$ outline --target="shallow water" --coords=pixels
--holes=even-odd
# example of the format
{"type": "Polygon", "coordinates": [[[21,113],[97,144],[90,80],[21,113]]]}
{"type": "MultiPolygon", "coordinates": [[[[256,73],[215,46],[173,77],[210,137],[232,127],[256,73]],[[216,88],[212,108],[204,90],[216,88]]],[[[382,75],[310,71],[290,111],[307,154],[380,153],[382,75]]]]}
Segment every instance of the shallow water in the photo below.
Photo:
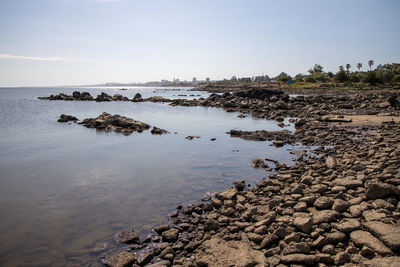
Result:
{"type": "Polygon", "coordinates": [[[173,210],[177,205],[197,201],[207,192],[224,189],[236,180],[244,180],[251,185],[267,175],[265,171],[252,168],[248,163],[255,158],[273,158],[288,164],[292,155],[288,152],[291,147],[275,148],[268,142],[251,142],[229,136],[226,132],[235,128],[242,130],[280,130],[276,122],[250,118],[239,119],[236,113],[227,113],[221,109],[198,107],[172,107],[166,104],[121,102],[103,102],[57,101],[38,100],[37,96],[47,96],[61,92],[71,94],[74,90],[89,91],[94,97],[103,91],[111,95],[118,93],[132,98],[139,91],[144,97],[159,95],[168,98],[181,98],[178,94],[208,96],[203,92],[188,92],[183,88],[129,88],[125,91],[113,88],[2,88],[0,95],[0,266],[72,266],[96,263],[98,256],[90,253],[93,248],[106,242],[109,248],[113,250],[112,236],[118,231],[132,226],[142,234],[149,233],[155,225],[165,222],[167,213],[173,210]],[[81,119],[97,116],[103,112],[124,115],[170,131],[172,135],[152,136],[149,131],[126,136],[117,133],[96,131],[74,123],[58,123],[57,118],[63,113],[73,115],[81,119]],[[185,140],[187,135],[199,135],[201,139],[185,140]]]}

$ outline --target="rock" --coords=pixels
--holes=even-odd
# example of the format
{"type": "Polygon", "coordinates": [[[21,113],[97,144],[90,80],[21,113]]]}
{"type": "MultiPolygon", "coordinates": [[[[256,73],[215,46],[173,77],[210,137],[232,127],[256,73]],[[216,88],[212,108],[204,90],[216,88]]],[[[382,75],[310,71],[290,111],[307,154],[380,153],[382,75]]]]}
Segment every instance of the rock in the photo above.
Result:
{"type": "Polygon", "coordinates": [[[250,244],[242,241],[226,241],[220,238],[214,237],[204,242],[197,251],[194,256],[196,263],[202,262],[202,266],[251,266],[258,267],[265,266],[266,259],[263,253],[259,251],[253,249],[250,244]]]}
{"type": "Polygon", "coordinates": [[[328,223],[332,222],[333,221],[341,215],[337,212],[332,210],[323,210],[319,212],[315,215],[313,217],[313,224],[328,223]]]}
{"type": "Polygon", "coordinates": [[[317,259],[318,258],[314,255],[296,254],[292,254],[288,255],[285,255],[280,257],[281,262],[285,264],[298,264],[313,265],[316,263],[317,259]]]}
{"type": "Polygon", "coordinates": [[[175,229],[172,229],[162,232],[162,236],[163,240],[169,242],[177,240],[179,233],[179,229],[173,228],[175,229]]]}
{"type": "Polygon", "coordinates": [[[134,131],[141,132],[150,128],[150,125],[140,121],[135,120],[119,115],[112,115],[105,112],[96,118],[91,118],[85,119],[80,123],[89,128],[106,129],[110,129],[116,131],[120,131],[128,133],[128,134],[134,131]]]}
{"type": "Polygon", "coordinates": [[[398,197],[400,196],[400,191],[397,187],[390,184],[385,183],[381,182],[371,182],[367,184],[367,196],[366,194],[367,199],[372,199],[383,198],[383,197],[392,195],[398,197]]]}
{"type": "Polygon", "coordinates": [[[396,251],[400,251],[400,227],[388,224],[378,221],[370,221],[372,222],[367,222],[363,223],[363,225],[387,246],[391,249],[396,251]]]}
{"type": "Polygon", "coordinates": [[[107,257],[102,260],[102,263],[107,266],[112,267],[129,267],[134,263],[135,259],[134,255],[130,252],[122,252],[120,253],[119,253],[110,257],[107,257]]]}
{"type": "Polygon", "coordinates": [[[391,257],[377,258],[370,260],[363,261],[361,265],[363,267],[391,267],[400,266],[400,257],[398,256],[393,256],[391,257]]]}
{"type": "Polygon", "coordinates": [[[325,161],[326,166],[331,169],[334,168],[336,168],[336,161],[332,156],[328,156],[325,161]]]}
{"type": "Polygon", "coordinates": [[[295,254],[309,254],[311,250],[311,248],[309,244],[305,242],[301,242],[299,243],[295,243],[290,245],[283,249],[282,253],[284,254],[282,255],[295,254]]]}
{"type": "Polygon", "coordinates": [[[227,188],[229,189],[226,189],[216,194],[216,197],[221,200],[231,199],[235,199],[234,198],[237,194],[237,193],[236,189],[232,188],[227,188]]]}
{"type": "Polygon", "coordinates": [[[58,122],[66,122],[71,121],[75,122],[79,120],[75,117],[71,115],[62,114],[58,120],[58,122]]]}
{"type": "Polygon", "coordinates": [[[326,239],[327,243],[332,244],[338,244],[340,242],[345,242],[346,240],[346,234],[343,233],[339,231],[333,231],[333,232],[326,234],[326,239]]]}
{"type": "Polygon", "coordinates": [[[248,233],[247,234],[248,239],[256,243],[256,244],[260,244],[261,242],[262,240],[263,242],[263,236],[255,233],[250,233],[252,232],[248,233]]]}
{"type": "Polygon", "coordinates": [[[305,233],[310,233],[310,232],[312,228],[313,223],[313,219],[310,217],[296,217],[293,222],[294,225],[301,231],[305,233]]]}
{"type": "Polygon", "coordinates": [[[138,102],[143,100],[142,97],[143,96],[139,93],[136,93],[134,97],[133,98],[133,102],[138,102]]]}
{"type": "Polygon", "coordinates": [[[296,127],[300,127],[306,124],[307,121],[303,118],[300,118],[296,120],[295,125],[296,127]]]}
{"type": "Polygon", "coordinates": [[[107,94],[103,92],[95,98],[95,101],[100,102],[105,102],[114,101],[114,99],[112,97],[107,94]]]}
{"type": "Polygon", "coordinates": [[[363,182],[359,180],[349,179],[336,179],[334,182],[335,185],[347,187],[345,188],[349,189],[355,189],[363,186],[363,182]]]}
{"type": "Polygon", "coordinates": [[[140,266],[143,266],[150,262],[151,260],[154,256],[152,252],[146,252],[144,253],[139,253],[139,255],[137,257],[137,261],[140,266]]]}
{"type": "Polygon", "coordinates": [[[258,159],[253,159],[251,163],[251,165],[255,168],[268,168],[268,166],[269,165],[265,164],[264,160],[257,158],[258,159]]]}
{"type": "Polygon", "coordinates": [[[194,140],[193,139],[197,138],[197,139],[201,137],[199,136],[188,136],[184,139],[190,140],[194,140]]]}
{"type": "Polygon", "coordinates": [[[346,219],[339,223],[333,224],[332,224],[334,228],[342,232],[348,233],[359,229],[361,226],[361,225],[358,219],[346,219]]]}
{"type": "Polygon", "coordinates": [[[273,234],[269,234],[265,236],[260,245],[260,249],[263,249],[268,247],[279,240],[279,237],[277,235],[273,234]]]}
{"type": "Polygon", "coordinates": [[[344,265],[342,264],[346,263],[350,261],[350,256],[347,252],[343,251],[344,252],[340,252],[334,257],[334,261],[335,265],[344,265]]]}
{"type": "Polygon", "coordinates": [[[237,191],[243,191],[245,187],[246,186],[245,181],[238,181],[234,182],[235,187],[237,191]]]}
{"type": "Polygon", "coordinates": [[[139,235],[135,232],[133,228],[129,229],[127,229],[120,232],[115,235],[114,238],[115,242],[120,243],[126,243],[130,244],[131,243],[135,243],[139,241],[139,235]]]}
{"type": "Polygon", "coordinates": [[[368,232],[366,231],[359,230],[352,232],[350,235],[351,240],[355,245],[360,247],[367,246],[374,250],[377,253],[383,255],[391,254],[391,250],[387,248],[384,244],[368,232]]]}
{"type": "Polygon", "coordinates": [[[152,130],[151,131],[152,134],[155,135],[170,134],[168,133],[171,133],[166,130],[153,126],[152,130]]]}
{"type": "Polygon", "coordinates": [[[379,220],[385,218],[386,218],[387,215],[384,213],[378,212],[374,210],[367,210],[363,212],[362,215],[366,221],[370,221],[379,220]]]}
{"type": "Polygon", "coordinates": [[[339,212],[343,212],[347,210],[349,208],[350,204],[348,202],[341,199],[335,199],[332,207],[332,210],[339,212]]]}
{"type": "Polygon", "coordinates": [[[170,229],[170,228],[169,224],[162,224],[164,225],[160,225],[154,228],[154,231],[158,234],[160,235],[161,233],[170,229]]]}
{"type": "Polygon", "coordinates": [[[334,202],[333,198],[329,197],[325,197],[323,196],[318,198],[317,198],[314,203],[314,206],[318,209],[330,209],[332,206],[334,202]]]}

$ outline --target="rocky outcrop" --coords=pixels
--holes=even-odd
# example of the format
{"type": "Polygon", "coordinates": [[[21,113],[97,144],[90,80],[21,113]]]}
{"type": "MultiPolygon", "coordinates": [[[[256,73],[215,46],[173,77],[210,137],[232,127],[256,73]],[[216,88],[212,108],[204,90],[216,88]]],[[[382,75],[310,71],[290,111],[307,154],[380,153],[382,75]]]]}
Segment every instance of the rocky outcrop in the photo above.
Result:
{"type": "Polygon", "coordinates": [[[150,128],[150,125],[140,121],[135,120],[119,115],[112,115],[105,112],[96,118],[88,118],[79,123],[89,128],[94,128],[102,130],[121,132],[126,135],[128,135],[134,132],[141,132],[150,128]]]}
{"type": "Polygon", "coordinates": [[[78,120],[77,118],[71,115],[62,114],[58,120],[58,122],[67,122],[71,121],[73,122],[77,122],[78,120]]]}

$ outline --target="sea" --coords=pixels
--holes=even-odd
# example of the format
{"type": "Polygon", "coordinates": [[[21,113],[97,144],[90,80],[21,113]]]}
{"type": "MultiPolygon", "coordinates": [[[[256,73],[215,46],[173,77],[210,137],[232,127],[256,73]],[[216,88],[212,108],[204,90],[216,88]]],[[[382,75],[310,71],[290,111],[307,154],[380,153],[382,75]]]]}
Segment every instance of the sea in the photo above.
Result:
{"type": "Polygon", "coordinates": [[[125,247],[114,243],[113,236],[122,229],[133,228],[142,236],[150,234],[155,226],[168,222],[167,214],[178,206],[201,202],[203,197],[233,185],[234,181],[245,180],[247,184],[253,185],[270,174],[266,170],[253,168],[250,163],[254,158],[273,158],[281,163],[292,164],[294,158],[293,151],[304,148],[295,146],[274,147],[270,142],[258,142],[232,138],[227,133],[230,129],[249,130],[294,130],[294,126],[286,119],[282,129],[277,122],[250,117],[238,118],[239,113],[208,107],[191,107],[171,106],[167,103],[135,102],[57,101],[41,100],[37,97],[60,93],[71,94],[75,91],[88,92],[94,97],[103,92],[110,95],[119,94],[132,98],[138,92],[144,97],[161,96],[168,98],[206,98],[210,94],[177,87],[54,87],[30,88],[0,88],[0,266],[101,266],[99,258],[102,254],[111,254],[125,247]],[[76,123],[61,123],[57,121],[61,114],[73,115],[81,120],[96,117],[105,112],[129,117],[169,131],[168,135],[152,135],[149,130],[127,136],[120,133],[106,132],[88,128],[76,123]],[[200,136],[190,141],[187,136],[200,136]]]}

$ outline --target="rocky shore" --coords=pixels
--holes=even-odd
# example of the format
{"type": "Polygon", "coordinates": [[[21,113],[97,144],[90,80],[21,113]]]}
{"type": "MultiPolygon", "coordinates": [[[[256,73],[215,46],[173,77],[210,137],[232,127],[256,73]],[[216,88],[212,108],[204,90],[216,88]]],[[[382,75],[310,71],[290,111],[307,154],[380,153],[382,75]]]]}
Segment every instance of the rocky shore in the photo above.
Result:
{"type": "Polygon", "coordinates": [[[172,100],[171,105],[192,105],[215,106],[260,116],[265,118],[296,117],[297,132],[281,131],[276,132],[232,130],[228,132],[232,137],[261,142],[270,142],[275,145],[298,144],[318,147],[309,154],[302,154],[293,166],[288,166],[270,159],[256,159],[253,163],[255,167],[270,169],[269,164],[273,164],[274,173],[253,187],[247,188],[244,181],[236,182],[234,186],[205,199],[201,203],[184,207],[180,206],[170,214],[168,223],[154,228],[154,233],[142,239],[131,229],[116,235],[135,237],[121,241],[131,244],[115,255],[102,255],[101,260],[107,266],[400,266],[400,130],[398,92],[388,92],[361,94],[304,96],[292,98],[277,90],[259,91],[252,90],[221,95],[213,95],[203,100],[172,100]],[[369,120],[358,121],[358,115],[368,116],[369,120]]]}
{"type": "MultiPolygon", "coordinates": [[[[88,128],[94,128],[99,130],[119,132],[125,135],[129,135],[134,132],[138,132],[140,133],[151,128],[149,124],[123,116],[116,114],[114,115],[104,112],[96,118],[87,118],[77,124],[81,124],[88,128]]],[[[71,115],[62,114],[58,120],[58,122],[66,122],[70,121],[77,122],[78,120],[77,118],[71,115]]],[[[166,130],[153,126],[150,132],[154,135],[168,134],[169,132],[166,130]]]]}

